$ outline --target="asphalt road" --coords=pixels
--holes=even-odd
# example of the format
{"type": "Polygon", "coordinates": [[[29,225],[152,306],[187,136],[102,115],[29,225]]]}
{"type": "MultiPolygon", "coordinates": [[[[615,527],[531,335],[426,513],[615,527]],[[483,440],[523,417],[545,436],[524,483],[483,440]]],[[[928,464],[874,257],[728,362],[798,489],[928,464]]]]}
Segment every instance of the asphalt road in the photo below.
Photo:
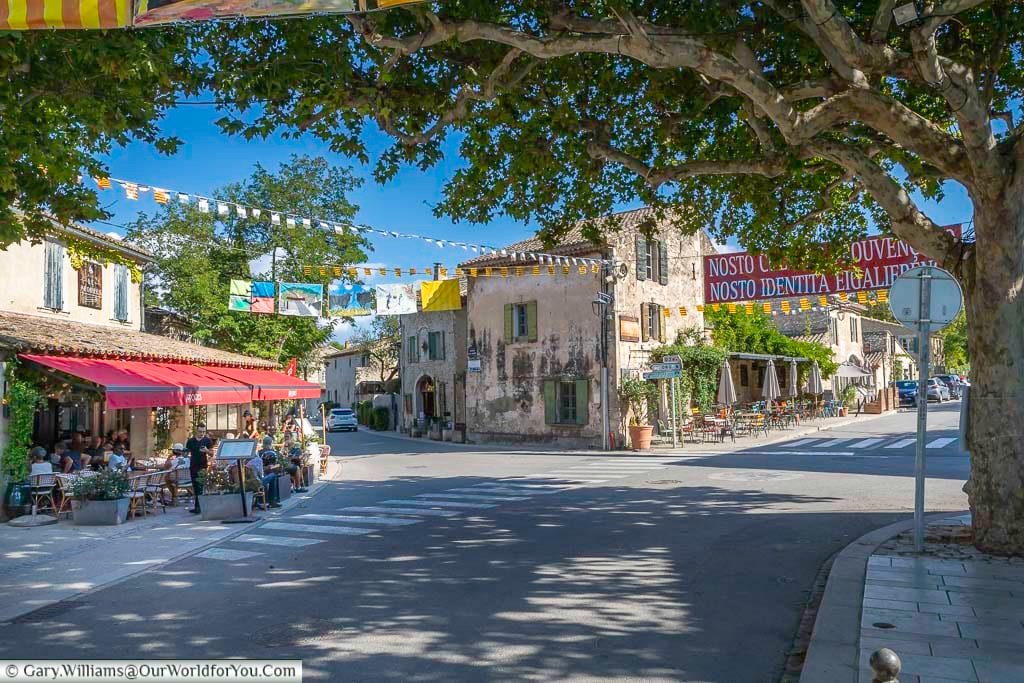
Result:
{"type": "MultiPolygon", "coordinates": [[[[344,459],[343,478],[287,514],[213,549],[18,621],[0,638],[0,658],[211,657],[301,658],[307,680],[356,681],[776,681],[816,573],[829,556],[865,532],[913,512],[913,445],[914,413],[903,413],[810,437],[769,444],[748,439],[721,447],[687,445],[669,457],[469,448],[362,433],[330,435],[334,451],[344,459]]],[[[932,408],[927,506],[931,510],[964,510],[968,457],[955,448],[958,403],[932,408]]]]}

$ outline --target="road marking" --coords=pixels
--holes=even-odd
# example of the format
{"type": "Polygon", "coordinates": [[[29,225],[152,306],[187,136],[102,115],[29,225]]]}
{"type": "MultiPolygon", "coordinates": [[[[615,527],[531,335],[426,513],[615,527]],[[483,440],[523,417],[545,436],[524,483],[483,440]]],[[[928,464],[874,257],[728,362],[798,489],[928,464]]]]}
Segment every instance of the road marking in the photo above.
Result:
{"type": "Polygon", "coordinates": [[[525,497],[505,496],[477,495],[457,494],[437,494],[432,493],[428,494],[419,494],[415,497],[420,498],[463,499],[468,500],[499,501],[518,501],[529,500],[525,497]]]}
{"type": "Polygon", "coordinates": [[[255,557],[261,554],[257,552],[244,551],[225,548],[210,548],[195,555],[201,558],[225,561],[230,561],[241,560],[255,557]]]}
{"type": "Polygon", "coordinates": [[[431,507],[471,508],[484,509],[494,508],[497,505],[475,502],[426,501],[407,499],[393,499],[381,501],[381,505],[407,505],[431,507]]]}
{"type": "Polygon", "coordinates": [[[301,524],[278,522],[271,522],[263,525],[261,529],[289,531],[297,531],[311,533],[320,533],[338,535],[365,535],[373,532],[373,529],[358,528],[354,527],[301,524]]]}
{"type": "MultiPolygon", "coordinates": [[[[563,484],[549,483],[519,483],[513,480],[505,480],[501,482],[501,486],[509,486],[528,489],[536,489],[563,488],[563,484]]],[[[574,481],[585,482],[601,482],[605,480],[594,480],[580,479],[574,481]]]]}
{"type": "Polygon", "coordinates": [[[873,446],[885,440],[881,438],[870,438],[850,445],[849,448],[853,448],[860,449],[868,448],[873,446]]]}
{"type": "Polygon", "coordinates": [[[895,442],[884,447],[887,449],[895,449],[904,448],[916,442],[916,438],[907,438],[895,442]]]}
{"type": "Polygon", "coordinates": [[[838,438],[824,441],[818,444],[818,448],[824,448],[833,447],[855,440],[852,438],[838,438]]]}
{"type": "Polygon", "coordinates": [[[936,439],[925,446],[929,449],[934,449],[941,448],[957,440],[955,436],[954,438],[942,438],[936,439]]]}
{"type": "Polygon", "coordinates": [[[323,521],[329,521],[352,522],[363,524],[374,524],[394,526],[403,526],[421,523],[424,520],[395,517],[344,515],[314,514],[302,514],[294,518],[299,519],[307,519],[323,521]]]}
{"type": "Polygon", "coordinates": [[[820,440],[816,438],[809,439],[805,438],[792,442],[786,444],[787,447],[792,447],[805,446],[820,440]]]}
{"type": "Polygon", "coordinates": [[[365,507],[347,507],[340,510],[343,512],[361,512],[380,513],[404,515],[415,516],[419,515],[428,516],[450,517],[457,516],[459,512],[440,510],[403,508],[399,508],[371,506],[365,507]]]}
{"type": "Polygon", "coordinates": [[[322,539],[311,539],[290,537],[270,536],[263,536],[247,534],[231,539],[231,542],[239,542],[256,543],[269,545],[295,547],[302,547],[315,544],[322,543],[322,539]]]}
{"type": "Polygon", "coordinates": [[[495,487],[485,488],[456,488],[450,489],[450,491],[460,493],[470,493],[474,494],[479,493],[508,494],[513,494],[520,495],[528,493],[532,495],[540,495],[557,493],[560,491],[550,491],[524,490],[520,488],[495,487]]]}

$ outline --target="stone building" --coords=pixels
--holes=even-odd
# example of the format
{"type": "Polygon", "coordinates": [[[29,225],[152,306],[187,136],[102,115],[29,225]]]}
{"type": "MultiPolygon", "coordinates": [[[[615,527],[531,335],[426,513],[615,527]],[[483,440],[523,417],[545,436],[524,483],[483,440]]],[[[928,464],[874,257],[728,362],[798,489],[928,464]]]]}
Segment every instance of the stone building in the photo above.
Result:
{"type": "MultiPolygon", "coordinates": [[[[347,408],[360,401],[371,400],[378,395],[394,391],[398,372],[397,364],[383,367],[382,358],[392,358],[396,354],[370,353],[362,346],[353,345],[343,349],[329,350],[323,354],[324,382],[323,400],[347,408]]],[[[397,340],[389,339],[378,343],[391,345],[398,344],[397,340]]]]}
{"type": "Polygon", "coordinates": [[[537,238],[510,245],[503,251],[510,256],[489,255],[461,264],[467,277],[468,369],[466,375],[466,427],[470,441],[547,441],[573,446],[600,446],[602,441],[601,374],[603,349],[607,349],[609,430],[620,445],[627,425],[616,396],[620,378],[637,375],[648,367],[651,349],[673,340],[684,328],[703,329],[703,315],[695,309],[703,300],[703,255],[713,248],[705,234],[683,235],[669,225],[658,224],[653,210],[645,208],[614,215],[618,229],[605,231],[605,241],[599,244],[584,237],[582,223],[569,231],[556,246],[547,247],[537,238]],[[520,252],[541,252],[564,258],[563,264],[551,265],[511,258],[520,252]],[[575,263],[574,258],[612,259],[617,265],[597,270],[575,263]],[[501,266],[510,268],[509,277],[496,276],[501,266]],[[481,276],[481,269],[494,268],[491,277],[481,276]],[[602,297],[611,302],[606,309],[599,302],[602,297]]]}
{"type": "MultiPolygon", "coordinates": [[[[439,420],[443,426],[450,422],[455,431],[464,433],[466,420],[466,376],[471,349],[467,341],[467,312],[464,308],[454,311],[423,311],[399,316],[402,342],[401,366],[402,428],[410,432],[419,420],[420,426],[439,420]]],[[[479,359],[473,358],[472,368],[479,368],[479,359]]]]}

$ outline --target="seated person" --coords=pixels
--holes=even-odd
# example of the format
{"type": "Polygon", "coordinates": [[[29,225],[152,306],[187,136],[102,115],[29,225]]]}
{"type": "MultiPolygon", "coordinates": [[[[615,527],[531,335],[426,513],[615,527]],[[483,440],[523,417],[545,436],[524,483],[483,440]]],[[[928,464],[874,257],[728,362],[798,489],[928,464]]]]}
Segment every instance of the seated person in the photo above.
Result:
{"type": "Polygon", "coordinates": [[[180,443],[175,443],[172,447],[172,451],[166,460],[163,467],[164,470],[172,470],[176,468],[188,465],[188,459],[185,455],[185,451],[184,446],[180,443]]]}
{"type": "Polygon", "coordinates": [[[60,456],[60,471],[66,474],[79,471],[81,468],[81,454],[71,449],[63,442],[57,445],[57,452],[60,456]]]}
{"type": "Polygon", "coordinates": [[[104,457],[108,468],[112,470],[119,469],[126,469],[128,465],[127,458],[124,456],[122,447],[118,444],[117,446],[113,446],[111,450],[105,450],[104,457]]]}
{"type": "Polygon", "coordinates": [[[262,448],[257,453],[262,459],[265,469],[272,467],[277,463],[278,454],[277,450],[273,447],[273,439],[269,436],[265,436],[262,440],[262,448]]]}
{"type": "Polygon", "coordinates": [[[277,475],[273,473],[265,473],[263,462],[263,458],[258,454],[246,462],[246,467],[249,471],[249,475],[261,481],[266,494],[267,503],[271,508],[280,507],[277,480],[277,475]]]}
{"type": "Polygon", "coordinates": [[[286,433],[284,443],[282,450],[289,458],[292,464],[287,470],[291,474],[293,485],[293,489],[300,494],[309,490],[302,485],[302,467],[304,464],[304,458],[301,445],[295,441],[293,433],[286,433]]]}
{"type": "Polygon", "coordinates": [[[53,474],[53,464],[47,460],[47,456],[46,449],[38,446],[31,449],[31,456],[32,462],[30,475],[45,474],[53,474]]]}
{"type": "Polygon", "coordinates": [[[102,447],[103,439],[99,436],[94,436],[89,440],[89,444],[83,451],[84,455],[89,456],[89,466],[93,469],[97,469],[97,464],[102,462],[103,451],[102,447]]]}

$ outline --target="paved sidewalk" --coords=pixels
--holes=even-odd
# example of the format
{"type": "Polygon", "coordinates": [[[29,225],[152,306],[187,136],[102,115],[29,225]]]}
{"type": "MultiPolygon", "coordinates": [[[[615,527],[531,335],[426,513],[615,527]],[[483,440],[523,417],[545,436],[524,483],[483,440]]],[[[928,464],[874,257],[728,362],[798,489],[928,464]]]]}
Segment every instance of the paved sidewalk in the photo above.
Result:
{"type": "MultiPolygon", "coordinates": [[[[84,594],[126,579],[136,574],[198,552],[211,545],[252,529],[246,524],[226,525],[216,521],[203,522],[187,512],[188,503],[179,501],[178,506],[115,526],[80,527],[65,519],[54,525],[31,528],[18,528],[0,524],[0,623],[9,622],[48,605],[84,594]]],[[[293,493],[279,509],[257,512],[264,519],[270,519],[317,494],[327,482],[341,477],[342,459],[332,457],[326,477],[318,481],[304,494],[293,493]]]]}
{"type": "Polygon", "coordinates": [[[818,614],[801,682],[870,682],[873,677],[868,662],[871,653],[881,647],[893,649],[902,659],[901,682],[960,682],[1006,683],[1024,681],[1024,558],[1001,558],[982,553],[970,545],[970,514],[951,517],[940,515],[929,519],[924,553],[913,553],[912,522],[897,524],[864,536],[841,553],[834,563],[818,614]]]}

